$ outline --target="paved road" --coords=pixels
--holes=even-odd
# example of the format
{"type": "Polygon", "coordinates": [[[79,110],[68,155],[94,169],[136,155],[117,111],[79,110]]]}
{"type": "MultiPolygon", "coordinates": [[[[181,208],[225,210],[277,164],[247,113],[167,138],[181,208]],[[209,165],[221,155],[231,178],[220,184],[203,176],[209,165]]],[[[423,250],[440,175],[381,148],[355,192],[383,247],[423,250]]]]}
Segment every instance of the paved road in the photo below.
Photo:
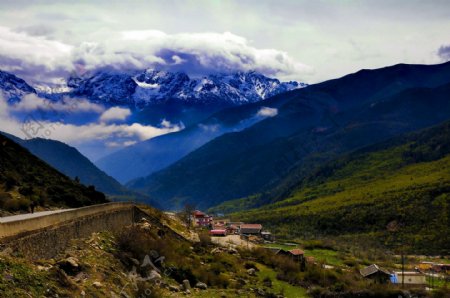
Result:
{"type": "Polygon", "coordinates": [[[46,211],[36,212],[32,214],[33,213],[14,215],[12,216],[0,217],[0,223],[12,222],[15,221],[33,218],[44,216],[57,213],[65,212],[74,209],[61,209],[63,210],[46,211]]]}

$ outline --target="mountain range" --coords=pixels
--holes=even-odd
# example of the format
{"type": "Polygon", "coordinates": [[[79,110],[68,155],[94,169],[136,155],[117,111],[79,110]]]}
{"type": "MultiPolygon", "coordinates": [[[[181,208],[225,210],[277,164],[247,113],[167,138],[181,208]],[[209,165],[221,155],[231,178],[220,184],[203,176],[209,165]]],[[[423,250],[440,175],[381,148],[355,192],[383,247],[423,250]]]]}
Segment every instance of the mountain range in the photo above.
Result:
{"type": "MultiPolygon", "coordinates": [[[[227,133],[207,143],[168,167],[147,177],[134,180],[127,186],[143,192],[164,203],[166,208],[178,208],[187,202],[195,204],[201,208],[214,206],[224,201],[245,197],[257,193],[269,192],[269,200],[274,199],[270,194],[280,184],[298,183],[312,167],[330,160],[340,155],[403,133],[439,123],[450,118],[450,103],[448,99],[450,76],[450,62],[438,65],[411,65],[401,64],[376,70],[362,70],[344,77],[281,94],[264,102],[267,107],[277,107],[277,115],[268,118],[238,132],[227,133]]],[[[261,102],[244,106],[246,110],[260,108],[261,102]]]]}
{"type": "Polygon", "coordinates": [[[98,71],[93,74],[85,74],[79,77],[69,77],[67,84],[71,89],[70,94],[77,96],[86,97],[93,101],[104,103],[135,106],[141,108],[148,105],[163,103],[170,101],[188,103],[192,105],[196,104],[237,105],[259,101],[283,92],[302,87],[307,85],[296,82],[281,82],[277,79],[273,79],[255,72],[240,72],[232,74],[215,74],[199,78],[190,78],[186,73],[149,70],[140,73],[134,72],[98,71]]]}

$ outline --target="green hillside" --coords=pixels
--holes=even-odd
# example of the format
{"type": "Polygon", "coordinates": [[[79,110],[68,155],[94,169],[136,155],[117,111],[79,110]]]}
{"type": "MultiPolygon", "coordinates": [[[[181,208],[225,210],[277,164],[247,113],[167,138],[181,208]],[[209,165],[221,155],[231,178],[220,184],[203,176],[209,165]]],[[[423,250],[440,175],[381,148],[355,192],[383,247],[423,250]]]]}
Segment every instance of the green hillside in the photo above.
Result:
{"type": "MultiPolygon", "coordinates": [[[[313,237],[329,235],[341,236],[358,234],[390,245],[393,234],[386,229],[389,224],[396,223],[399,227],[396,236],[402,235],[404,243],[415,251],[449,253],[450,238],[443,235],[450,235],[450,219],[449,215],[450,195],[450,121],[439,126],[363,149],[318,168],[294,188],[290,192],[286,199],[248,211],[234,213],[232,217],[237,217],[244,221],[259,222],[282,237],[313,237]]],[[[250,204],[253,198],[229,202],[215,208],[215,211],[228,211],[227,207],[235,205],[242,207],[250,204]]]]}
{"type": "Polygon", "coordinates": [[[11,211],[26,211],[33,201],[42,206],[49,207],[53,206],[68,207],[77,207],[81,206],[107,202],[104,194],[100,192],[96,191],[94,187],[87,187],[78,182],[73,180],[54,169],[44,162],[33,155],[27,150],[8,138],[0,134],[0,209],[11,211]]]}

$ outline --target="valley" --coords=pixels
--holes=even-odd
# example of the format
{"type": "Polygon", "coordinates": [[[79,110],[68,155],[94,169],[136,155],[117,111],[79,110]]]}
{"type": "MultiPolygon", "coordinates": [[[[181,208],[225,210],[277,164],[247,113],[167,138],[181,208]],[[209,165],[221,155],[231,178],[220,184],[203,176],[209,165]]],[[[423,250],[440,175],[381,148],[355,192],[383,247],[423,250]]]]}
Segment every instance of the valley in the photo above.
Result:
{"type": "Polygon", "coordinates": [[[9,297],[420,297],[448,297],[450,258],[450,65],[449,61],[437,64],[399,64],[373,69],[364,69],[333,79],[311,84],[278,79],[250,69],[198,74],[172,70],[167,66],[121,69],[110,65],[76,72],[47,85],[23,79],[9,71],[0,71],[0,268],[0,296],[9,297]]]}

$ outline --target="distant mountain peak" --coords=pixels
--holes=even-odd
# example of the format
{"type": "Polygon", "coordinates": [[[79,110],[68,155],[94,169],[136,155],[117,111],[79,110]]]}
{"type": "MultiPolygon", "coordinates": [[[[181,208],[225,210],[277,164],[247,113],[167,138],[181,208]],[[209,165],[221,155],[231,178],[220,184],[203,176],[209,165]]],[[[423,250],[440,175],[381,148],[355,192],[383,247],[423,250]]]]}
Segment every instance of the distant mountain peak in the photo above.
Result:
{"type": "Polygon", "coordinates": [[[0,91],[2,91],[10,102],[17,101],[24,95],[32,93],[36,93],[36,90],[28,84],[22,79],[18,77],[13,74],[0,70],[0,91]]]}

